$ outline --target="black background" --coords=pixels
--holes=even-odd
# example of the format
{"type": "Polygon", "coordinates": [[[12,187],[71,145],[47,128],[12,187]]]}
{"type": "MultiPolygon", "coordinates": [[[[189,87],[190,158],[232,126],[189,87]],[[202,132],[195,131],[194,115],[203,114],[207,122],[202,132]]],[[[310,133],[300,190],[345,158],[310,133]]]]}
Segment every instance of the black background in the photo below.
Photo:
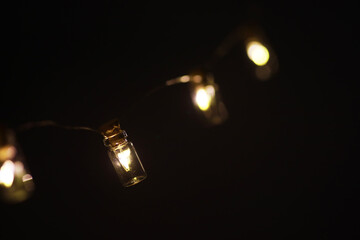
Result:
{"type": "Polygon", "coordinates": [[[67,130],[53,127],[35,128],[17,135],[36,185],[36,191],[28,201],[15,205],[0,204],[0,238],[30,236],[51,239],[59,236],[80,238],[95,237],[113,239],[148,237],[186,238],[297,239],[354,239],[359,236],[357,178],[359,110],[358,41],[355,37],[358,6],[354,3],[338,2],[333,4],[258,2],[218,2],[201,5],[172,3],[133,3],[122,1],[26,1],[2,6],[3,71],[1,82],[1,122],[15,129],[23,123],[51,119],[63,125],[96,127],[117,116],[133,142],[148,174],[146,181],[129,188],[122,188],[107,156],[101,137],[91,132],[67,130]],[[234,48],[213,70],[230,116],[223,125],[205,128],[194,114],[186,84],[168,87],[144,99],[146,92],[167,80],[186,73],[208,59],[225,36],[238,26],[253,23],[263,30],[279,60],[279,72],[268,81],[260,82],[252,74],[252,66],[239,46],[234,48]]]}

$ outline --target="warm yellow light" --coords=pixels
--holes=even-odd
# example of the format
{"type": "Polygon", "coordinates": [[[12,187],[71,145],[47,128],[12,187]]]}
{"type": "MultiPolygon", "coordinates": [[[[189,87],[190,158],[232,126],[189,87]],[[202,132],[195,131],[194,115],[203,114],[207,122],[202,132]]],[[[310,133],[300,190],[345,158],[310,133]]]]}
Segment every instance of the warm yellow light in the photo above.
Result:
{"type": "Polygon", "coordinates": [[[212,98],[215,96],[215,89],[213,85],[207,85],[205,88],[206,91],[208,95],[212,98]]]}
{"type": "Polygon", "coordinates": [[[0,162],[10,159],[14,158],[14,157],[16,154],[16,150],[14,146],[8,145],[6,146],[4,146],[0,148],[0,162]]]}
{"type": "Polygon", "coordinates": [[[179,79],[180,82],[182,83],[186,83],[190,81],[190,76],[188,75],[183,75],[185,76],[181,76],[179,79]]]}
{"type": "Polygon", "coordinates": [[[128,147],[126,150],[122,151],[121,152],[117,154],[119,161],[122,166],[127,172],[130,171],[130,165],[131,161],[130,154],[130,150],[128,147]]]}
{"type": "Polygon", "coordinates": [[[197,83],[201,83],[203,79],[203,77],[202,76],[197,74],[198,75],[194,75],[192,78],[193,82],[197,83]]]}
{"type": "Polygon", "coordinates": [[[195,100],[199,108],[203,111],[205,111],[209,109],[212,97],[207,90],[203,88],[199,88],[196,92],[195,100]]]}
{"type": "Polygon", "coordinates": [[[252,41],[247,44],[247,54],[248,56],[256,65],[261,66],[265,65],[268,62],[269,58],[269,52],[267,48],[260,43],[256,41],[252,41]]]}
{"type": "Polygon", "coordinates": [[[10,160],[6,160],[0,169],[0,184],[2,184],[6,187],[8,188],[12,186],[14,179],[15,168],[15,164],[10,160]]]}

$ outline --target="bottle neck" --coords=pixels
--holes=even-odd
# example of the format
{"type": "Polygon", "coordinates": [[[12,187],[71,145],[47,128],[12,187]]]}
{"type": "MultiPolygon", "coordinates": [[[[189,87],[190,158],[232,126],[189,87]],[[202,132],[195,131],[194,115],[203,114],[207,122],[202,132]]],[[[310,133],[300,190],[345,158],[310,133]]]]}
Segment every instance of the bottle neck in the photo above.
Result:
{"type": "Polygon", "coordinates": [[[127,137],[127,133],[123,130],[121,130],[117,132],[110,136],[104,136],[104,144],[105,146],[113,148],[119,146],[126,144],[128,142],[127,137]]]}

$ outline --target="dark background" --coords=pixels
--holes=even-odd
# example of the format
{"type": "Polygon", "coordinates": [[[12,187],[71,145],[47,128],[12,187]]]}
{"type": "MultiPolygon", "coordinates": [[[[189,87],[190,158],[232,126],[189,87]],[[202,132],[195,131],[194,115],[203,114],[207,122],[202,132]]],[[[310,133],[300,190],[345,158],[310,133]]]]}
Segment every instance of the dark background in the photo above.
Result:
{"type": "Polygon", "coordinates": [[[103,146],[101,137],[91,132],[73,131],[51,127],[37,128],[21,132],[17,136],[36,184],[36,191],[28,201],[15,205],[0,204],[0,238],[30,236],[47,238],[64,237],[112,239],[147,237],[160,237],[189,239],[210,237],[248,239],[354,239],[359,237],[358,179],[357,175],[359,114],[358,41],[355,37],[358,8],[356,4],[342,1],[333,4],[258,2],[254,1],[210,3],[202,5],[171,3],[161,4],[118,1],[27,1],[2,5],[2,55],[5,61],[1,83],[1,122],[15,129],[23,123],[51,119],[63,125],[96,127],[117,116],[133,142],[148,174],[146,181],[129,188],[122,188],[103,146]],[[252,73],[252,66],[239,46],[235,48],[212,69],[231,117],[223,125],[212,127],[204,127],[194,113],[186,84],[168,87],[144,99],[146,92],[170,79],[186,73],[208,59],[224,37],[237,27],[253,23],[262,29],[279,59],[279,71],[267,82],[258,81],[252,73]]]}

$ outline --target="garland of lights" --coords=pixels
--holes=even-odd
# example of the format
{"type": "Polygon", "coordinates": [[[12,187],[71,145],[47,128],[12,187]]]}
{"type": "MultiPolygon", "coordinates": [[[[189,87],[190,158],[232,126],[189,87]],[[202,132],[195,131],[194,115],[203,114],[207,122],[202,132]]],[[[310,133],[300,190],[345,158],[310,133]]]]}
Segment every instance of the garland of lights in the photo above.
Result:
{"type": "MultiPolygon", "coordinates": [[[[228,117],[227,109],[221,99],[219,90],[219,86],[215,83],[213,75],[210,71],[203,69],[210,69],[240,41],[243,42],[249,59],[254,63],[254,74],[258,79],[263,81],[269,79],[271,75],[277,71],[278,65],[276,56],[266,42],[261,31],[257,28],[243,26],[235,30],[229,34],[214,52],[208,62],[203,65],[202,70],[193,71],[188,74],[166,81],[162,87],[154,89],[150,92],[151,94],[160,89],[170,86],[184,83],[191,84],[191,98],[196,109],[200,112],[202,117],[211,125],[217,125],[223,123],[228,117]]],[[[43,121],[26,123],[17,128],[17,132],[25,131],[37,127],[52,126],[72,130],[82,130],[91,131],[102,135],[104,144],[107,149],[109,157],[123,186],[128,187],[136,184],[144,180],[147,176],[144,168],[133,145],[127,138],[127,133],[121,128],[118,120],[114,119],[104,124],[97,130],[87,127],[65,126],[52,121],[43,121]]],[[[34,185],[33,178],[26,165],[21,150],[16,141],[15,132],[10,129],[0,125],[0,196],[4,202],[13,203],[21,202],[25,200],[30,196],[34,189],[34,185]]]]}

